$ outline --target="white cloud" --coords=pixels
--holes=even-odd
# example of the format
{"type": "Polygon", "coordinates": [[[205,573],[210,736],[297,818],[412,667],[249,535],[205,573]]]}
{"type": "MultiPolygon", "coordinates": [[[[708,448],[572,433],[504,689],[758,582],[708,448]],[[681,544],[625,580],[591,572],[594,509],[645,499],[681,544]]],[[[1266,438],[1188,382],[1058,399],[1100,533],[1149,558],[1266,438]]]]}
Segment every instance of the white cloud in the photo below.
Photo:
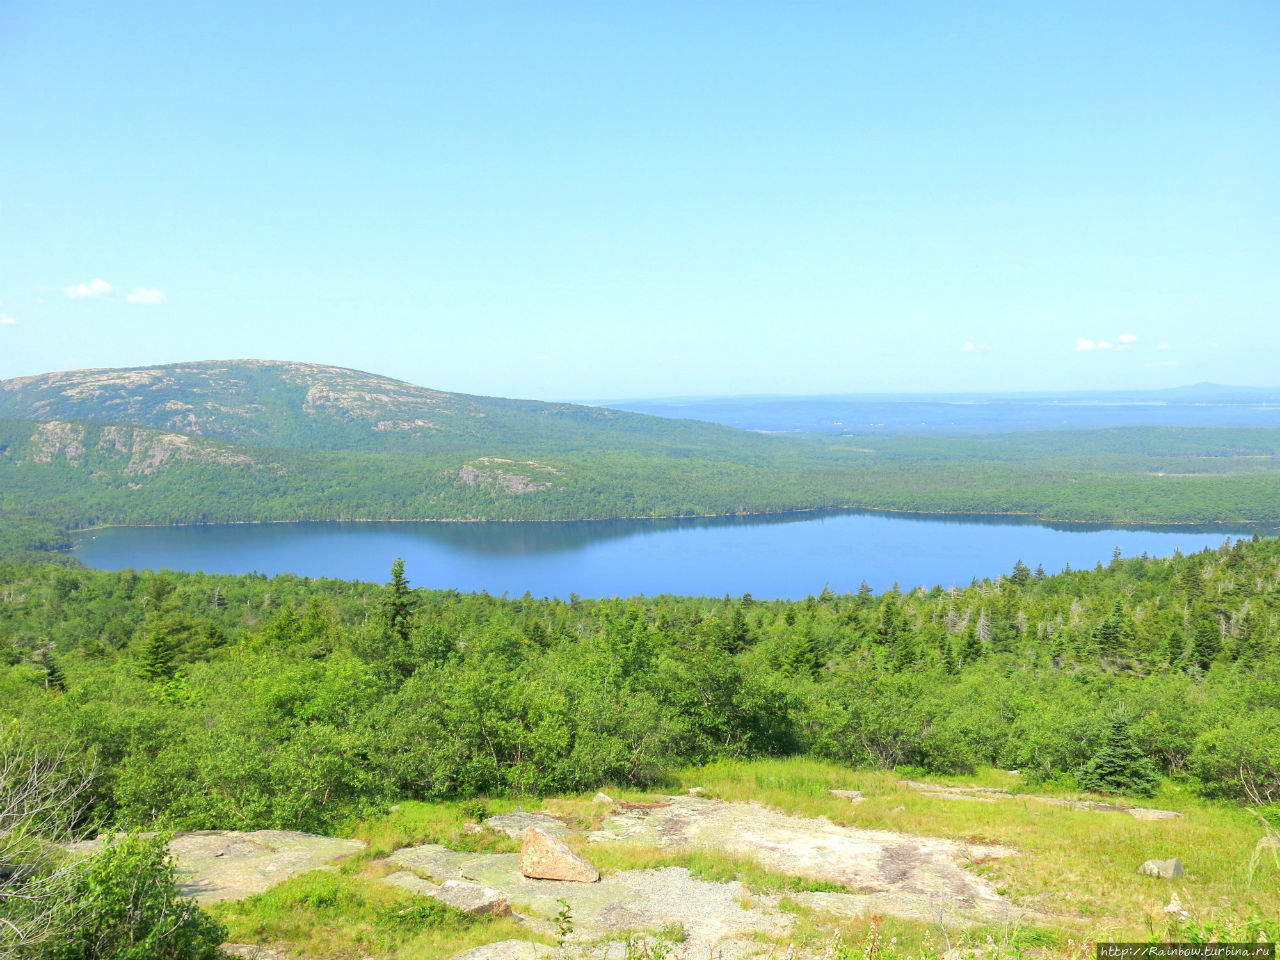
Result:
{"type": "Polygon", "coordinates": [[[132,289],[127,295],[126,299],[130,303],[148,305],[160,305],[167,301],[167,296],[164,291],[154,288],[144,288],[138,287],[132,289]]]}
{"type": "Polygon", "coordinates": [[[1164,361],[1156,361],[1145,364],[1145,366],[1150,368],[1167,367],[1174,367],[1178,365],[1178,360],[1166,360],[1164,361]]]}
{"type": "Polygon", "coordinates": [[[1130,333],[1126,333],[1118,336],[1117,338],[1120,343],[1130,344],[1136,342],[1139,338],[1135,335],[1130,333]]]}
{"type": "Polygon", "coordinates": [[[65,288],[66,296],[70,299],[75,300],[95,298],[103,296],[111,292],[112,287],[109,283],[101,279],[94,279],[85,283],[74,284],[65,288]]]}
{"type": "Polygon", "coordinates": [[[10,315],[0,312],[0,326],[15,326],[19,324],[18,320],[10,315]]]}
{"type": "Polygon", "coordinates": [[[1076,345],[1076,351],[1089,352],[1099,350],[1107,350],[1111,348],[1111,343],[1107,341],[1095,341],[1091,339],[1083,338],[1077,338],[1076,345]]]}
{"type": "Polygon", "coordinates": [[[964,350],[970,352],[976,352],[976,348],[977,349],[972,341],[965,341],[964,346],[964,350]]]}
{"type": "Polygon", "coordinates": [[[1172,348],[1170,344],[1166,342],[1162,342],[1156,346],[1155,350],[1164,351],[1171,350],[1172,348]]]}

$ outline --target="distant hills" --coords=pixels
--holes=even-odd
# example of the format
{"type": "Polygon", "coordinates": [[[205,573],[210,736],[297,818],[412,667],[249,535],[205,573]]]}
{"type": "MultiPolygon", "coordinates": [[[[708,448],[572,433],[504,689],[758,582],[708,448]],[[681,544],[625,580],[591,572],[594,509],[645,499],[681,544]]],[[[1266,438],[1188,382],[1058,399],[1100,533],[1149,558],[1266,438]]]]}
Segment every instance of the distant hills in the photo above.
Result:
{"type": "MultiPolygon", "coordinates": [[[[846,420],[823,431],[776,435],[693,419],[707,410],[680,406],[681,419],[605,408],[448,393],[346,368],[286,362],[239,360],[62,372],[0,381],[0,554],[66,545],[66,530],[104,525],[329,520],[551,520],[725,516],[843,508],[972,514],[1012,514],[1061,521],[1120,522],[1280,522],[1280,430],[1142,427],[1078,430],[1027,429],[1016,403],[941,404],[962,411],[969,430],[950,429],[951,436],[913,436],[891,424],[929,423],[929,413],[914,401],[877,400],[866,425],[846,420]],[[990,416],[986,434],[972,427],[990,416]]],[[[782,406],[774,413],[794,426],[797,410],[782,406]]]]}
{"type": "Polygon", "coordinates": [[[691,418],[750,430],[783,433],[946,435],[1034,430],[1084,430],[1130,426],[1280,428],[1280,388],[1249,388],[1204,383],[1156,391],[1081,391],[1058,393],[992,394],[987,393],[812,396],[693,397],[609,402],[610,407],[658,416],[691,418]]]}
{"type": "Polygon", "coordinates": [[[364,449],[375,450],[455,449],[493,444],[612,445],[624,439],[723,439],[729,431],[700,424],[673,425],[649,416],[594,407],[448,393],[381,376],[333,366],[257,360],[229,360],[130,368],[77,370],[0,381],[0,418],[23,420],[86,420],[132,424],[251,445],[316,450],[364,449]]]}

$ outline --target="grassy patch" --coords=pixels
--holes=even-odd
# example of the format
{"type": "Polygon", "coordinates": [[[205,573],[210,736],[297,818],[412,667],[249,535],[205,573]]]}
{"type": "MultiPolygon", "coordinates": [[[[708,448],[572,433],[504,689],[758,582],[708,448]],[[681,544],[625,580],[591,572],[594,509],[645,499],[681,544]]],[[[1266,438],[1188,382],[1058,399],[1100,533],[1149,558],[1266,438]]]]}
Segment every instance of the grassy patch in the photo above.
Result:
{"type": "Polygon", "coordinates": [[[473,917],[435,901],[353,876],[327,871],[315,871],[292,878],[269,891],[236,903],[217,904],[210,910],[228,926],[231,941],[286,946],[290,951],[313,958],[347,958],[358,952],[393,960],[424,957],[446,957],[481,944],[508,938],[529,939],[528,933],[511,918],[473,917]]]}
{"type": "Polygon", "coordinates": [[[488,853],[502,853],[518,851],[520,842],[493,830],[467,831],[465,827],[487,817],[514,811],[516,801],[504,799],[474,799],[458,802],[436,803],[405,801],[383,816],[359,823],[354,830],[354,836],[368,844],[362,861],[382,858],[399,848],[431,843],[444,845],[458,851],[488,853]]]}
{"type": "Polygon", "coordinates": [[[795,876],[765,868],[752,859],[700,848],[675,847],[671,848],[658,848],[642,844],[609,843],[597,845],[578,844],[578,850],[603,872],[673,867],[684,867],[696,878],[709,882],[726,883],[736,881],[743,883],[753,894],[815,891],[848,893],[848,888],[841,884],[795,876]]]}

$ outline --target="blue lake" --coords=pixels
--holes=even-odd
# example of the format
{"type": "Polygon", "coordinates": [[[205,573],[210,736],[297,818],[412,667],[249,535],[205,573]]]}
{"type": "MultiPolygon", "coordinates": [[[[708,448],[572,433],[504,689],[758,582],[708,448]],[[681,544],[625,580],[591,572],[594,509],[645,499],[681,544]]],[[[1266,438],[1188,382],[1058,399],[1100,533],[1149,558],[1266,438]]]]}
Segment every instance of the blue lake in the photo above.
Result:
{"type": "Polygon", "coordinates": [[[1125,556],[1187,553],[1220,545],[1227,536],[1251,536],[1257,527],[1109,527],[1038,523],[1026,520],[848,512],[747,518],[551,523],[324,523],[118,528],[83,535],[75,553],[89,567],[280,574],[385,582],[393,559],[403,556],[409,578],[415,586],[567,598],[572,592],[584,597],[670,593],[723,596],[750,593],[759,598],[803,598],[828,586],[836,592],[854,592],[864,580],[878,592],[893,586],[959,586],[1007,572],[1017,559],[1051,573],[1108,562],[1117,546],[1125,556]]]}

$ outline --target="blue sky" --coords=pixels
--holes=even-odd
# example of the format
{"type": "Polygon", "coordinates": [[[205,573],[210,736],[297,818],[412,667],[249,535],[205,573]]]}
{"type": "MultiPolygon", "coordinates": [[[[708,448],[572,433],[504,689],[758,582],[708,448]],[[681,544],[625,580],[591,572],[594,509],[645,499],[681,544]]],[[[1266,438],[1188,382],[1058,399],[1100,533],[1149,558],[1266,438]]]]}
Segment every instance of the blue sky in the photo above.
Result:
{"type": "Polygon", "coordinates": [[[1280,334],[1280,3],[1263,2],[681,3],[84,3],[0,1],[0,378],[61,369],[235,357],[305,360],[357,367],[448,390],[554,399],[729,394],[1155,387],[1202,381],[1275,386],[1280,334]]]}

